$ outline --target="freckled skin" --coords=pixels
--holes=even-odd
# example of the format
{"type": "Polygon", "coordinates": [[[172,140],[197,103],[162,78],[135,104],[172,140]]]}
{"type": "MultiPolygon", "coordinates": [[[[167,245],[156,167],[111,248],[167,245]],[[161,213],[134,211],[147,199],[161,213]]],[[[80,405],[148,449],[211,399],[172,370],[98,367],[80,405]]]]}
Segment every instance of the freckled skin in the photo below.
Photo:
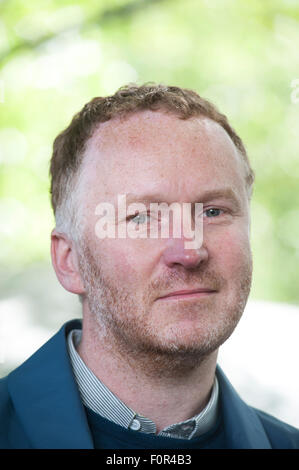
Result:
{"type": "MultiPolygon", "coordinates": [[[[189,358],[191,363],[216,350],[232,332],[241,317],[249,293],[251,278],[251,255],[249,241],[249,208],[244,179],[244,167],[234,145],[222,127],[208,119],[198,118],[183,120],[165,113],[145,111],[123,120],[115,120],[102,124],[89,143],[84,163],[84,169],[89,190],[86,198],[88,243],[81,261],[81,268],[87,294],[84,310],[84,316],[89,327],[104,331],[106,345],[113,348],[116,354],[127,357],[128,361],[137,354],[145,359],[150,370],[151,357],[155,368],[158,360],[168,369],[170,363],[178,367],[189,358]],[[94,209],[100,201],[111,201],[117,195],[154,189],[165,195],[164,202],[191,202],[198,193],[222,187],[232,187],[239,198],[240,210],[219,221],[205,221],[203,246],[199,252],[183,249],[184,239],[97,239],[93,230],[97,220],[94,209]],[[202,286],[217,289],[216,295],[188,302],[171,301],[162,303],[156,299],[167,292],[196,286],[202,286]],[[188,257],[191,253],[193,261],[188,264],[188,257]]],[[[220,201],[222,207],[227,205],[225,201],[220,201]]]]}
{"type": "Polygon", "coordinates": [[[71,244],[53,233],[52,255],[56,272],[63,286],[70,291],[83,296],[83,320],[82,337],[78,351],[85,364],[111,391],[136,412],[154,420],[158,432],[166,426],[183,421],[199,413],[208,402],[214,380],[218,348],[230,336],[241,317],[250,291],[252,264],[249,236],[250,228],[249,202],[245,182],[244,164],[233,143],[222,127],[207,118],[180,119],[164,112],[145,111],[134,114],[124,119],[114,119],[100,125],[89,140],[81,169],[80,200],[83,211],[82,238],[78,244],[71,244]],[[205,202],[204,209],[219,208],[219,217],[203,217],[203,242],[200,249],[186,249],[184,235],[180,238],[136,239],[98,239],[95,229],[99,217],[94,211],[100,202],[117,202],[117,194],[160,192],[162,203],[202,202],[201,194],[229,187],[234,192],[237,204],[221,197],[205,202]],[[214,293],[200,298],[164,301],[158,298],[173,291],[198,287],[214,289],[214,293]]]}
{"type": "Polygon", "coordinates": [[[66,289],[83,297],[83,320],[82,337],[78,351],[85,364],[115,395],[136,412],[153,419],[158,432],[166,426],[183,421],[199,413],[208,402],[214,380],[218,348],[232,333],[242,314],[250,291],[252,264],[249,237],[250,225],[249,204],[245,183],[243,162],[234,145],[221,126],[207,118],[180,119],[164,112],[145,111],[134,114],[124,119],[114,119],[100,125],[89,141],[80,171],[79,195],[83,217],[81,239],[76,244],[54,230],[52,234],[52,260],[59,280],[66,289]],[[219,217],[203,218],[203,243],[200,249],[186,250],[184,234],[181,238],[135,239],[98,239],[95,229],[99,217],[94,211],[100,202],[117,202],[117,194],[159,192],[163,203],[203,202],[200,195],[223,187],[232,189],[238,201],[236,205],[223,198],[205,201],[204,208],[220,208],[219,217]],[[212,288],[216,293],[200,298],[162,301],[158,298],[172,291],[198,287],[212,288]]]}

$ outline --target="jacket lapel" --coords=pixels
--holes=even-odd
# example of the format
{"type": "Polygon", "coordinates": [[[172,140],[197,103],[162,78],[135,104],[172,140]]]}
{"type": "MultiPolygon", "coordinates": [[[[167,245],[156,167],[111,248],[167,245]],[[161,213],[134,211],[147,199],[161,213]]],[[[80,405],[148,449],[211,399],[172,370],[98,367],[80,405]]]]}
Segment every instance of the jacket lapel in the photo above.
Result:
{"type": "MultiPolygon", "coordinates": [[[[22,365],[8,375],[8,387],[17,417],[25,431],[24,444],[26,448],[29,441],[33,448],[58,449],[94,449],[92,438],[84,410],[71,368],[67,349],[66,336],[71,329],[81,328],[81,320],[73,320],[68,322],[41,348],[22,365]]],[[[261,422],[254,410],[243,402],[230,383],[218,365],[216,371],[219,384],[220,399],[227,442],[227,447],[233,449],[270,449],[271,446],[261,422]]],[[[14,441],[13,434],[10,440],[14,441]]]]}
{"type": "Polygon", "coordinates": [[[253,408],[249,407],[239,396],[230,383],[219,366],[217,366],[216,372],[219,383],[219,390],[226,436],[228,445],[227,447],[231,449],[272,449],[271,445],[262,424],[253,408]]]}
{"type": "Polygon", "coordinates": [[[57,334],[23,364],[8,375],[8,386],[16,414],[25,432],[26,436],[33,448],[66,449],[82,448],[87,449],[93,448],[93,443],[84,410],[73,375],[69,360],[66,342],[66,335],[70,329],[82,327],[80,320],[72,320],[64,325],[57,334]]]}

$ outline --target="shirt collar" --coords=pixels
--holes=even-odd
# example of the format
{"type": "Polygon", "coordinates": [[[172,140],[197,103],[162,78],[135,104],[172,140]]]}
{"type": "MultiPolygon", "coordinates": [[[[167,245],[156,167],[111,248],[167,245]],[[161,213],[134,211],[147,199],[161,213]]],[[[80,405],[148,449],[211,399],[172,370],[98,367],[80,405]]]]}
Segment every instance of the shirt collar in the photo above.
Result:
{"type": "MultiPolygon", "coordinates": [[[[117,424],[129,429],[147,433],[156,433],[156,426],[154,422],[148,418],[140,415],[127,406],[106,387],[93,373],[85,364],[76,350],[76,348],[81,340],[82,330],[78,329],[74,329],[69,332],[67,342],[71,364],[75,378],[83,404],[103,417],[117,424]]],[[[211,395],[208,403],[203,410],[192,418],[185,421],[173,424],[163,429],[158,435],[168,437],[190,439],[201,435],[207,432],[215,425],[218,415],[218,402],[219,388],[216,374],[211,395]]]]}

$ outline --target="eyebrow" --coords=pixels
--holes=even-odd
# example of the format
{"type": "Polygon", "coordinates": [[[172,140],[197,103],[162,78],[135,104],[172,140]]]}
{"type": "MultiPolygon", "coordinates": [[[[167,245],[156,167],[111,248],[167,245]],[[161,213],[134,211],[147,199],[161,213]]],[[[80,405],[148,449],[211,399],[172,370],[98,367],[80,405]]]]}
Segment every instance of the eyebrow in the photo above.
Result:
{"type": "MultiPolygon", "coordinates": [[[[208,190],[200,194],[196,198],[196,200],[191,202],[205,203],[214,199],[224,199],[228,200],[236,205],[240,208],[240,199],[232,188],[219,188],[221,189],[208,190]]],[[[127,204],[138,202],[145,203],[143,204],[147,205],[152,202],[157,202],[159,203],[166,202],[163,197],[159,193],[145,194],[137,194],[129,192],[130,193],[126,193],[126,198],[127,204]]]]}

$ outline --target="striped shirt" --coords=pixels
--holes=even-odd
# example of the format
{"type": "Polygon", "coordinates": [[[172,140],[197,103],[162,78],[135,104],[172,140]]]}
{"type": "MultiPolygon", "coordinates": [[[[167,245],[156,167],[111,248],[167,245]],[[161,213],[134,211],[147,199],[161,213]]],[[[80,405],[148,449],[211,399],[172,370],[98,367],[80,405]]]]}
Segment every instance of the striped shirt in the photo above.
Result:
{"type": "MultiPolygon", "coordinates": [[[[156,426],[154,422],[148,418],[138,414],[130,408],[111,392],[93,373],[85,364],[76,350],[81,339],[82,330],[75,329],[69,332],[67,341],[69,354],[72,368],[82,401],[84,405],[105,418],[125,428],[140,432],[156,434],[156,426]]],[[[191,439],[199,436],[209,431],[216,423],[218,415],[218,383],[216,374],[210,399],[207,405],[200,413],[189,419],[166,427],[156,435],[160,436],[187,439],[191,439]]]]}

